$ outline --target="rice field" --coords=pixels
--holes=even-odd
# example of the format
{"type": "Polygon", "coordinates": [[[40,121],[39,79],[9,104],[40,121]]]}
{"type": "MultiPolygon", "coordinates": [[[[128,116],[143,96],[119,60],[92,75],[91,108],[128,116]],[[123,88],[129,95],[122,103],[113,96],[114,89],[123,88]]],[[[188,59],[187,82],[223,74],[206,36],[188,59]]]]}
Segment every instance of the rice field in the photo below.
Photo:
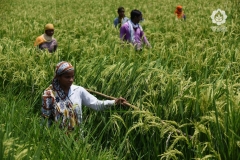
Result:
{"type": "MultiPolygon", "coordinates": [[[[152,0],[139,1],[133,0],[126,1],[100,0],[85,1],[81,0],[55,0],[51,1],[43,0],[2,0],[0,4],[0,58],[1,62],[0,73],[0,159],[98,159],[103,160],[116,159],[127,160],[131,159],[190,160],[235,160],[240,159],[240,92],[240,54],[239,50],[240,38],[239,0],[220,0],[212,1],[194,0],[196,1],[152,0]],[[75,68],[75,84],[115,97],[123,97],[139,109],[123,106],[115,106],[102,112],[96,112],[86,107],[83,108],[84,122],[79,130],[69,133],[58,128],[58,124],[48,128],[41,124],[41,95],[44,89],[49,86],[54,74],[55,65],[62,60],[71,62],[75,68]],[[140,52],[136,52],[132,46],[121,47],[119,37],[119,30],[114,28],[113,21],[117,14],[117,9],[120,5],[124,7],[126,16],[130,17],[130,11],[135,8],[142,11],[144,20],[141,24],[152,47],[151,49],[145,48],[140,52]],[[53,23],[55,27],[54,37],[58,40],[58,49],[53,55],[46,52],[38,52],[33,46],[36,37],[42,34],[45,23],[53,23]],[[227,16],[226,22],[222,25],[227,28],[227,32],[214,31],[210,28],[215,26],[210,17],[213,11],[218,9],[224,10],[227,16]],[[177,5],[182,5],[187,18],[186,21],[176,21],[173,13],[177,5]]],[[[96,95],[100,100],[105,98],[96,95]]]]}

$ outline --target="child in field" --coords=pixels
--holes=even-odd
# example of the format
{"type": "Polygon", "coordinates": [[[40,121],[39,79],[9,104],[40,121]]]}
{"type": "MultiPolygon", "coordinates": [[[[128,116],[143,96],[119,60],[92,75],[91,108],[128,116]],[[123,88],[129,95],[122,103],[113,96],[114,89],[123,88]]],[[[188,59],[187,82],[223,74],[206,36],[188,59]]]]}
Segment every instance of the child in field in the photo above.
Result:
{"type": "Polygon", "coordinates": [[[175,12],[174,11],[176,18],[176,20],[186,20],[186,17],[182,9],[182,6],[178,5],[180,6],[177,6],[175,12]]]}
{"type": "Polygon", "coordinates": [[[118,17],[114,19],[114,23],[115,27],[119,27],[118,26],[120,27],[126,22],[129,20],[125,15],[125,13],[124,15],[125,11],[123,7],[119,7],[118,10],[118,14],[119,16],[118,17]]]}
{"type": "Polygon", "coordinates": [[[45,28],[45,33],[38,37],[37,38],[34,44],[34,46],[38,48],[38,49],[45,50],[45,49],[49,51],[51,53],[55,52],[57,48],[57,42],[55,38],[53,38],[54,31],[54,27],[53,24],[46,24],[44,30],[45,28]]]}

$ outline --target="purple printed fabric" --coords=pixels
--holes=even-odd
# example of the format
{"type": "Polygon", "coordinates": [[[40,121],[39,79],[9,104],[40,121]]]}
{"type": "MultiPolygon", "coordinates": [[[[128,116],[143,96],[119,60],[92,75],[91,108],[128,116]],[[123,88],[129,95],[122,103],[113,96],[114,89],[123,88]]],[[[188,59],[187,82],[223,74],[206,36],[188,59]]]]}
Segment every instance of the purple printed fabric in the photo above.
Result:
{"type": "Polygon", "coordinates": [[[137,48],[142,47],[143,43],[147,44],[145,45],[150,45],[145,35],[144,34],[143,30],[141,29],[140,25],[136,28],[134,28],[134,42],[132,42],[131,37],[130,28],[129,23],[124,23],[120,29],[120,36],[121,40],[129,42],[134,44],[132,45],[137,45],[137,48]]]}
{"type": "Polygon", "coordinates": [[[39,49],[43,50],[46,49],[51,53],[52,53],[56,50],[57,46],[57,42],[55,38],[53,38],[52,41],[48,42],[45,42],[39,45],[39,49]]]}

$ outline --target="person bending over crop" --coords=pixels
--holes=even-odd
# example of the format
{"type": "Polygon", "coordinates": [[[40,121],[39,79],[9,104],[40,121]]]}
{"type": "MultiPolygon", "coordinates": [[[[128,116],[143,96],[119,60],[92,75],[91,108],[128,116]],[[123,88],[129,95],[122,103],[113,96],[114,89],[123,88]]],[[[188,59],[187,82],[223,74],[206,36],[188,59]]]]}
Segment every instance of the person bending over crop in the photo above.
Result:
{"type": "Polygon", "coordinates": [[[140,24],[139,23],[143,18],[142,19],[142,14],[138,9],[137,11],[136,9],[131,11],[131,20],[127,21],[126,23],[121,26],[120,31],[120,39],[124,41],[132,43],[135,46],[136,50],[141,50],[144,42],[148,47],[152,47],[151,46],[146,37],[144,34],[143,30],[140,24]]]}
{"type": "Polygon", "coordinates": [[[46,24],[44,30],[45,28],[45,33],[38,37],[37,37],[35,42],[34,45],[35,46],[40,49],[43,50],[47,49],[50,53],[52,53],[56,51],[58,44],[57,46],[57,42],[55,38],[53,38],[54,31],[54,27],[53,24],[46,24]]]}
{"type": "Polygon", "coordinates": [[[175,12],[174,12],[177,20],[186,20],[186,17],[182,9],[182,6],[178,5],[180,6],[177,6],[175,12]]]}
{"type": "Polygon", "coordinates": [[[126,17],[124,13],[125,13],[125,9],[123,7],[119,7],[117,11],[118,13],[118,17],[114,19],[114,23],[115,27],[119,26],[120,27],[130,19],[126,17]]]}
{"type": "Polygon", "coordinates": [[[108,108],[113,105],[118,104],[122,104],[127,101],[121,97],[114,100],[99,100],[82,87],[77,85],[73,85],[74,77],[74,67],[68,62],[63,61],[58,63],[56,67],[55,74],[54,79],[53,77],[52,83],[44,92],[42,96],[42,109],[41,107],[42,116],[48,120],[48,126],[51,126],[52,122],[60,121],[60,128],[68,127],[69,130],[73,130],[75,126],[80,124],[82,121],[82,104],[95,110],[103,110],[108,108]]]}

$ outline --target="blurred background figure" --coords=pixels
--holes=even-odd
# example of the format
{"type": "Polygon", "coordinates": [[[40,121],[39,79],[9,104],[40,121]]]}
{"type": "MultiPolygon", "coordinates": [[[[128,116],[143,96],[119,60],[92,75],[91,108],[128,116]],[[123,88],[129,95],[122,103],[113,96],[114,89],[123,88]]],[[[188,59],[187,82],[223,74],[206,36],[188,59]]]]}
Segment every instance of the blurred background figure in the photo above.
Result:
{"type": "Polygon", "coordinates": [[[53,24],[46,24],[44,29],[45,31],[45,33],[40,36],[36,38],[36,40],[34,44],[34,46],[41,50],[47,50],[51,53],[55,52],[57,48],[57,42],[55,38],[53,38],[54,31],[54,27],[53,24]]]}
{"type": "Polygon", "coordinates": [[[147,47],[151,48],[151,46],[146,37],[144,34],[142,26],[138,23],[143,19],[142,14],[140,11],[135,9],[131,11],[131,20],[127,21],[126,23],[121,26],[120,31],[120,39],[123,41],[128,42],[134,45],[135,49],[138,50],[142,50],[143,45],[144,43],[147,47]]]}
{"type": "Polygon", "coordinates": [[[182,6],[178,5],[180,6],[177,6],[175,12],[174,11],[176,18],[176,20],[186,20],[186,17],[183,11],[182,6]]]}
{"type": "Polygon", "coordinates": [[[125,14],[125,9],[123,7],[119,7],[117,11],[118,13],[118,17],[114,19],[114,23],[115,27],[120,27],[126,22],[130,19],[126,17],[125,14]]]}

